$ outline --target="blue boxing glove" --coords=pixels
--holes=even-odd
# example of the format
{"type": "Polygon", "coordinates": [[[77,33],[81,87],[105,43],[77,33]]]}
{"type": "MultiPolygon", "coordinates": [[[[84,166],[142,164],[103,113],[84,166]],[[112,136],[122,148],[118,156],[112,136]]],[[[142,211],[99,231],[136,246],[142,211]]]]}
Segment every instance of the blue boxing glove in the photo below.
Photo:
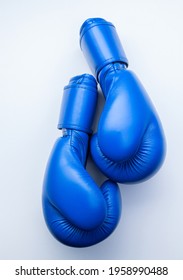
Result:
{"type": "Polygon", "coordinates": [[[113,24],[100,18],[93,18],[85,21],[82,26],[80,32],[80,46],[92,71],[99,83],[106,100],[104,108],[99,121],[97,133],[93,137],[91,141],[91,151],[94,162],[107,177],[117,182],[124,183],[130,183],[144,180],[155,174],[162,164],[165,153],[165,140],[163,130],[157,114],[145,90],[135,74],[131,71],[127,70],[128,62],[115,28],[113,24]]]}
{"type": "Polygon", "coordinates": [[[108,180],[99,188],[88,173],[85,168],[88,147],[89,135],[91,132],[91,128],[97,100],[97,91],[95,79],[90,75],[86,75],[77,76],[71,79],[68,85],[64,89],[61,111],[59,121],[58,128],[62,130],[62,135],[56,142],[51,153],[47,166],[44,179],[42,200],[44,217],[48,227],[52,234],[61,242],[67,245],[75,247],[82,247],[94,245],[108,237],[116,227],[120,218],[121,210],[121,198],[119,189],[117,184],[108,180]]]}

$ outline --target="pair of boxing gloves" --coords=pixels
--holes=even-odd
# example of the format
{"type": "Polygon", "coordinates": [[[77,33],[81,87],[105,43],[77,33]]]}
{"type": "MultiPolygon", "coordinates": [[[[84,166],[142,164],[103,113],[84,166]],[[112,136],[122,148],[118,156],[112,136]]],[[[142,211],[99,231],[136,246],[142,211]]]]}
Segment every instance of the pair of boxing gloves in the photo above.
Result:
{"type": "Polygon", "coordinates": [[[86,74],[72,78],[64,89],[58,127],[61,131],[62,135],[55,143],[48,162],[45,174],[43,188],[43,212],[48,228],[57,239],[64,244],[75,247],[84,247],[93,245],[107,238],[115,229],[119,221],[121,213],[121,195],[117,183],[132,183],[146,180],[156,173],[162,164],[165,153],[165,142],[163,130],[157,114],[145,90],[135,74],[131,71],[127,70],[128,62],[114,25],[101,18],[93,18],[85,21],[80,29],[80,45],[83,52],[94,76],[86,74]],[[88,150],[89,146],[93,160],[98,167],[109,180],[105,181],[100,188],[85,169],[88,150]],[[97,82],[99,83],[105,98],[105,104],[99,120],[97,132],[92,136],[92,124],[95,113],[97,101],[97,82]]]}

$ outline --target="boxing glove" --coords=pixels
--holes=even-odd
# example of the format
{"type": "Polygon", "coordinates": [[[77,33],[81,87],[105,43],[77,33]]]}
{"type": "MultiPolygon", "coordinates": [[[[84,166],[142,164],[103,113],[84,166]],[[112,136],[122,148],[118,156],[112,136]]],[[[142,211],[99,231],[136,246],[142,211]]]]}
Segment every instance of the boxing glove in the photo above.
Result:
{"type": "Polygon", "coordinates": [[[80,32],[80,46],[92,71],[99,83],[105,98],[105,104],[99,122],[97,132],[92,138],[91,143],[91,152],[94,162],[107,177],[117,182],[124,183],[130,183],[142,181],[156,173],[162,164],[165,154],[165,139],[162,127],[156,111],[143,86],[135,74],[131,71],[127,69],[128,62],[114,25],[100,18],[93,18],[85,21],[81,27],[80,32]]]}
{"type": "Polygon", "coordinates": [[[120,218],[121,210],[121,198],[118,186],[115,182],[108,180],[99,188],[92,178],[85,169],[89,136],[92,133],[91,128],[97,100],[97,95],[96,82],[93,76],[86,74],[72,78],[64,90],[58,128],[61,129],[62,135],[56,142],[51,153],[47,166],[44,178],[42,200],[44,217],[47,225],[52,234],[61,242],[69,246],[78,247],[84,247],[93,245],[103,240],[111,234],[116,227],[120,218]]]}

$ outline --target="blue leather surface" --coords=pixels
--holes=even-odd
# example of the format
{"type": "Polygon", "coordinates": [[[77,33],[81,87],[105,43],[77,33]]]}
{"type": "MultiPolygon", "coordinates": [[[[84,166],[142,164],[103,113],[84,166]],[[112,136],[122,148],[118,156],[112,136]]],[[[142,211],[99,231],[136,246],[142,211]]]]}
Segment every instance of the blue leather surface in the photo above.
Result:
{"type": "Polygon", "coordinates": [[[91,150],[92,156],[96,164],[107,177],[117,182],[126,183],[138,182],[147,179],[158,171],[164,160],[166,147],[164,134],[161,123],[158,117],[157,113],[144,88],[135,74],[127,69],[128,63],[115,28],[112,24],[102,19],[95,18],[86,20],[81,28],[80,34],[81,36],[80,40],[81,48],[85,56],[88,63],[99,82],[103,93],[106,99],[105,105],[101,114],[98,126],[97,134],[93,136],[91,143],[91,150]]]}
{"type": "Polygon", "coordinates": [[[80,247],[91,246],[107,238],[113,231],[116,227],[119,221],[121,213],[121,195],[117,184],[108,180],[100,187],[96,184],[85,168],[87,156],[89,136],[91,129],[97,98],[96,83],[93,77],[88,75],[83,75],[73,78],[64,90],[62,107],[59,122],[59,128],[62,129],[63,136],[58,138],[52,150],[47,166],[44,179],[43,190],[43,211],[46,223],[52,234],[61,242],[69,246],[80,247]]]}

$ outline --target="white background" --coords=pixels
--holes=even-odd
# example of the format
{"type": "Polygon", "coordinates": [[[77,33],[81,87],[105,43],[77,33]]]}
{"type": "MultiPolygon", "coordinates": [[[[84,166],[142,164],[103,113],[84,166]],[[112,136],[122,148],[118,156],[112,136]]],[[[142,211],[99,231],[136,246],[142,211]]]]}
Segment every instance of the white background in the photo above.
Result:
{"type": "MultiPolygon", "coordinates": [[[[146,0],[94,0],[90,1],[84,0],[71,1],[67,0],[34,0],[30,1],[12,0],[0,0],[0,259],[130,259],[183,259],[183,151],[182,147],[183,143],[183,26],[183,2],[178,0],[146,0]],[[131,186],[124,185],[120,186],[123,202],[123,214],[119,225],[113,234],[103,242],[92,247],[80,249],[68,247],[56,241],[48,231],[43,218],[41,201],[42,185],[45,168],[48,157],[56,138],[60,135],[57,126],[63,87],[67,84],[70,77],[90,71],[79,46],[79,29],[84,20],[90,17],[102,17],[114,23],[116,27],[129,61],[129,68],[135,72],[143,83],[157,110],[163,124],[167,142],[167,153],[165,163],[159,172],[151,179],[143,183],[131,186]]],[[[89,159],[88,169],[95,180],[100,183],[105,179],[89,159]]],[[[102,109],[103,97],[99,97],[98,113],[102,109]]]]}

